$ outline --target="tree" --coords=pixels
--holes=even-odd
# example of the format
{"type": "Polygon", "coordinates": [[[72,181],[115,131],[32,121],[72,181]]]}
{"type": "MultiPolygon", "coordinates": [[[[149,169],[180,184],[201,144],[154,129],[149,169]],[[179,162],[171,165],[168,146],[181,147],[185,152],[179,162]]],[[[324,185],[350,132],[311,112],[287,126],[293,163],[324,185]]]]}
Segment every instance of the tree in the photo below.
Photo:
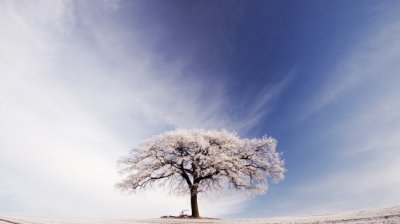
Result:
{"type": "Polygon", "coordinates": [[[124,178],[116,187],[122,190],[135,191],[149,187],[156,182],[169,186],[173,193],[182,194],[190,194],[192,218],[200,218],[197,200],[198,194],[202,192],[215,191],[221,191],[225,189],[239,190],[245,193],[265,193],[267,189],[268,179],[277,182],[283,179],[285,170],[283,161],[279,153],[275,150],[277,142],[274,138],[268,137],[249,139],[240,139],[237,134],[224,130],[220,131],[214,130],[189,130],[180,129],[169,131],[153,137],[143,142],[127,156],[119,159],[120,171],[124,178]]]}

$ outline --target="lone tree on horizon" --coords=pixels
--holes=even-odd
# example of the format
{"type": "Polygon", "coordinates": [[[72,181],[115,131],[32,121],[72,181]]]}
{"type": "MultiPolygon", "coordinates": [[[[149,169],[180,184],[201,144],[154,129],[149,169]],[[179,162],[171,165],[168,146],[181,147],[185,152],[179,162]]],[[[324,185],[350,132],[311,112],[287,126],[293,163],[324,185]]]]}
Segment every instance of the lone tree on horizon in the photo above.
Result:
{"type": "Polygon", "coordinates": [[[240,139],[236,133],[220,130],[192,130],[178,129],[157,135],[143,142],[127,156],[119,159],[120,171],[124,178],[121,182],[117,184],[117,188],[128,191],[136,191],[149,187],[155,182],[169,185],[174,194],[190,194],[192,218],[200,218],[197,197],[199,193],[210,191],[221,191],[225,189],[232,189],[241,191],[245,193],[265,193],[267,189],[267,179],[277,182],[283,179],[285,170],[284,163],[279,154],[275,149],[277,142],[274,138],[268,137],[249,139],[240,139]]]}

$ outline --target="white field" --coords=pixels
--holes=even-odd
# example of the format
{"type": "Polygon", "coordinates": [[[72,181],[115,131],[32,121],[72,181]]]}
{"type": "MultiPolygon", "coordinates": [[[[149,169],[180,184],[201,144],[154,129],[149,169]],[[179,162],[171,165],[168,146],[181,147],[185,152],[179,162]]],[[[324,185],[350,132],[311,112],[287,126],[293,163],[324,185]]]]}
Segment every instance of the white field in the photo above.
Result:
{"type": "Polygon", "coordinates": [[[220,220],[211,220],[203,219],[205,220],[171,219],[148,219],[144,220],[116,219],[76,219],[44,218],[22,217],[16,217],[0,216],[0,224],[151,224],[149,223],[158,224],[180,224],[184,223],[197,224],[229,224],[227,223],[238,224],[242,223],[251,224],[320,224],[338,224],[342,223],[361,224],[383,223],[392,224],[400,224],[400,206],[390,208],[366,210],[323,215],[302,216],[294,217],[278,217],[272,218],[250,219],[220,220]]]}

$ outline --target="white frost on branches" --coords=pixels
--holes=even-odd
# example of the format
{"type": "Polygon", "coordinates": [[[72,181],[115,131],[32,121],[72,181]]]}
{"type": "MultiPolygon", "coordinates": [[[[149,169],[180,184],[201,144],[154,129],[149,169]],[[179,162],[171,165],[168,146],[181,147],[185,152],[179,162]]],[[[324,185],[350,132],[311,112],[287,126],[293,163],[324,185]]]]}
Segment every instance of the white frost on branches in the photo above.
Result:
{"type": "Polygon", "coordinates": [[[214,130],[190,130],[180,129],[160,134],[140,144],[137,149],[131,151],[130,155],[119,160],[120,171],[124,176],[124,180],[116,185],[121,190],[134,191],[146,188],[157,182],[169,186],[173,193],[181,194],[189,192],[194,186],[200,192],[216,191],[228,188],[238,190],[247,193],[265,193],[268,185],[268,179],[277,182],[283,179],[285,170],[284,163],[276,149],[277,142],[274,138],[268,137],[249,139],[240,139],[237,134],[224,130],[220,131],[214,130]]]}

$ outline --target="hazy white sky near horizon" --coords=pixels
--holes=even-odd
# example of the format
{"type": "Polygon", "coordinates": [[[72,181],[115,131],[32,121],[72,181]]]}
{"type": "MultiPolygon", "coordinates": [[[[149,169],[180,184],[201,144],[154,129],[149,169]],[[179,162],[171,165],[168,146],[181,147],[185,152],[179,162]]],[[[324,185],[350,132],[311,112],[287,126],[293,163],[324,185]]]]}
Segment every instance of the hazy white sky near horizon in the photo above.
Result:
{"type": "MultiPolygon", "coordinates": [[[[302,78],[294,68],[282,80],[259,90],[256,95],[239,102],[232,102],[224,78],[210,80],[200,71],[193,70],[189,75],[186,69],[196,58],[185,55],[177,60],[169,61],[160,56],[156,37],[146,35],[138,24],[127,24],[118,15],[121,10],[119,1],[0,1],[0,165],[0,214],[112,218],[140,218],[174,214],[189,208],[187,198],[168,197],[162,190],[152,190],[136,195],[122,194],[114,189],[114,184],[120,179],[116,170],[116,160],[145,138],[171,128],[225,128],[245,135],[275,111],[286,113],[280,106],[286,103],[294,106],[282,121],[282,127],[287,127],[290,138],[304,135],[306,140],[293,142],[293,149],[287,144],[285,154],[289,168],[288,178],[276,187],[275,194],[266,196],[267,206],[261,202],[252,203],[236,195],[200,201],[201,214],[218,217],[237,212],[244,215],[256,205],[260,211],[249,216],[283,215],[335,211],[367,207],[371,205],[386,206],[400,203],[396,198],[400,198],[400,156],[399,152],[400,118],[399,64],[400,58],[400,18],[393,13],[371,25],[368,34],[346,50],[326,73],[313,76],[317,85],[307,90],[311,93],[301,99],[294,95],[279,102],[279,97],[302,85],[302,78]],[[296,156],[308,166],[303,172],[315,172],[297,174],[296,156]],[[245,111],[239,116],[232,116],[227,111],[232,108],[245,111]],[[318,155],[307,147],[322,147],[318,155]],[[295,128],[303,126],[311,127],[301,132],[295,128]],[[345,198],[353,198],[350,203],[345,198]],[[298,178],[305,181],[292,180],[298,178]]],[[[240,90],[238,94],[247,95],[240,90]]]]}
{"type": "MultiPolygon", "coordinates": [[[[122,194],[113,188],[119,177],[115,167],[118,157],[124,155],[142,139],[165,129],[178,126],[211,128],[232,127],[218,111],[222,105],[218,96],[208,100],[206,107],[201,100],[205,86],[198,80],[183,80],[179,64],[159,67],[162,62],[156,61],[150,46],[130,43],[141,36],[135,30],[125,31],[111,20],[102,21],[96,13],[109,15],[118,9],[118,1],[83,2],[63,1],[2,1],[0,9],[1,45],[0,90],[1,106],[0,113],[1,129],[0,184],[1,212],[45,216],[114,217],[156,217],[164,214],[175,214],[187,207],[186,198],[172,198],[159,191],[137,196],[122,194]],[[128,54],[127,48],[134,49],[128,54]]],[[[237,204],[228,205],[224,202],[215,201],[202,211],[219,216],[237,204]]]]}

